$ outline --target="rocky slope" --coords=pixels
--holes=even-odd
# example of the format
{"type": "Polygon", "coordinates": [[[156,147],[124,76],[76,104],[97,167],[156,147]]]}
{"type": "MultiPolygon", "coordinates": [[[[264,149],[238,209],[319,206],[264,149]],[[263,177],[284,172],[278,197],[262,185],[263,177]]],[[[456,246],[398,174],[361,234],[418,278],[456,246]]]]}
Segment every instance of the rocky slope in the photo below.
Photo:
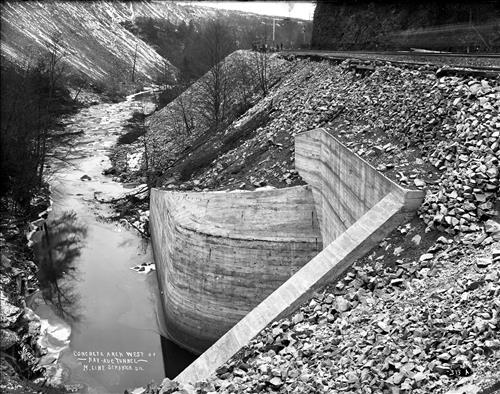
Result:
{"type": "MultiPolygon", "coordinates": [[[[325,62],[294,60],[288,64],[269,93],[227,129],[226,133],[266,113],[265,117],[230,149],[222,152],[181,182],[169,179],[167,188],[184,190],[253,188],[265,185],[284,187],[302,182],[293,168],[293,139],[298,132],[321,126],[330,128],[341,141],[388,176],[405,186],[426,190],[426,199],[415,219],[395,231],[366,257],[356,263],[343,280],[332,284],[292,316],[275,323],[245,348],[210,380],[183,389],[200,393],[283,392],[305,392],[478,393],[499,381],[500,345],[498,314],[500,310],[499,266],[500,232],[499,181],[500,137],[500,79],[481,79],[454,76],[440,77],[430,68],[398,67],[380,64],[372,74],[361,75],[349,69],[347,61],[338,66],[325,62]]],[[[149,138],[166,138],[179,141],[173,152],[181,152],[189,143],[180,136],[169,135],[168,109],[156,114],[150,123],[149,138]]],[[[175,382],[165,381],[162,392],[170,393],[180,389],[175,382]]]]}
{"type": "MultiPolygon", "coordinates": [[[[248,111],[249,116],[235,121],[240,114],[256,103],[263,94],[259,80],[256,65],[261,54],[244,51],[236,51],[225,59],[226,72],[224,77],[228,83],[225,128],[214,130],[207,118],[207,101],[213,99],[207,96],[207,90],[211,89],[210,82],[212,77],[209,72],[201,78],[169,105],[151,116],[146,122],[150,131],[147,137],[148,154],[150,158],[150,169],[161,182],[170,182],[174,180],[188,180],[194,172],[211,166],[211,162],[223,153],[231,150],[245,140],[253,136],[253,131],[268,120],[269,106],[263,102],[248,111]]],[[[294,65],[274,55],[268,58],[268,85],[272,87],[294,65]]]]}
{"type": "MultiPolygon", "coordinates": [[[[449,239],[443,237],[436,241],[429,252],[407,263],[400,262],[396,267],[384,267],[384,258],[373,259],[375,252],[362,262],[357,263],[342,281],[320,293],[291,317],[274,323],[257,337],[209,381],[186,388],[188,392],[242,393],[246,392],[321,393],[341,392],[356,393],[463,393],[494,392],[498,389],[500,360],[500,339],[498,334],[500,247],[499,241],[481,250],[466,245],[463,238],[449,239]]],[[[410,225],[401,227],[398,231],[415,237],[419,236],[418,229],[410,225]]],[[[176,384],[166,381],[163,386],[166,393],[177,392],[176,384]]],[[[381,257],[393,254],[392,250],[385,250],[381,257]]],[[[500,234],[497,229],[492,234],[498,241],[500,234]]],[[[415,238],[414,245],[420,242],[415,238]]]]}
{"type": "Polygon", "coordinates": [[[28,381],[27,378],[35,378],[41,374],[42,370],[38,364],[39,358],[42,354],[42,349],[39,342],[39,337],[41,330],[40,318],[26,304],[26,299],[37,290],[38,281],[36,276],[37,266],[33,261],[33,253],[28,247],[25,235],[27,221],[37,219],[37,213],[47,208],[48,200],[48,193],[41,193],[33,199],[32,211],[22,220],[17,216],[2,210],[0,221],[0,348],[1,355],[0,362],[0,391],[8,393],[39,393],[37,386],[28,381]]]}

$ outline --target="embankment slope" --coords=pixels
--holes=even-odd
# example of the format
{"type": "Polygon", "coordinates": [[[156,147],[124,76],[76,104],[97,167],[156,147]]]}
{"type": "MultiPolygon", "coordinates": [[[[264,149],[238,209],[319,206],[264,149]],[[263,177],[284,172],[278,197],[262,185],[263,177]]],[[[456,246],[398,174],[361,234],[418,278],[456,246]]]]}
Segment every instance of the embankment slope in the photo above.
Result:
{"type": "MultiPolygon", "coordinates": [[[[428,227],[453,234],[463,231],[479,231],[479,222],[494,215],[494,206],[498,196],[499,119],[498,114],[500,89],[498,78],[480,80],[470,77],[436,77],[434,72],[423,67],[417,69],[388,66],[378,66],[372,74],[362,77],[340,65],[304,60],[291,60],[267,95],[233,123],[225,132],[229,133],[232,127],[249,121],[265,112],[268,116],[227,151],[212,150],[216,153],[185,180],[169,185],[170,190],[252,189],[266,184],[279,187],[304,183],[297,174],[295,168],[295,136],[301,132],[320,127],[329,128],[335,137],[390,178],[404,187],[414,186],[428,190],[420,215],[428,227]]],[[[164,171],[169,162],[164,159],[172,150],[168,141],[180,141],[174,151],[182,152],[199,134],[176,133],[171,124],[171,106],[180,105],[174,102],[151,118],[148,134],[153,150],[153,161],[158,164],[158,172],[164,171]]],[[[213,145],[200,143],[198,153],[212,149],[213,145]]],[[[173,182],[167,178],[159,178],[158,186],[173,182]]],[[[174,154],[169,160],[177,160],[174,154]]]]}
{"type": "MultiPolygon", "coordinates": [[[[367,163],[358,157],[323,129],[316,129],[298,135],[296,141],[297,169],[312,186],[316,211],[320,221],[320,226],[325,248],[273,292],[252,310],[175,379],[179,382],[190,383],[209,378],[220,367],[249,343],[252,338],[275,320],[293,312],[302,303],[307,301],[315,291],[326,284],[336,280],[359,258],[371,249],[397,226],[410,218],[421,203],[424,192],[405,190],[379,173],[367,163]]],[[[291,189],[285,188],[277,190],[287,191],[291,189]]],[[[249,192],[249,198],[256,192],[249,192]]]]}

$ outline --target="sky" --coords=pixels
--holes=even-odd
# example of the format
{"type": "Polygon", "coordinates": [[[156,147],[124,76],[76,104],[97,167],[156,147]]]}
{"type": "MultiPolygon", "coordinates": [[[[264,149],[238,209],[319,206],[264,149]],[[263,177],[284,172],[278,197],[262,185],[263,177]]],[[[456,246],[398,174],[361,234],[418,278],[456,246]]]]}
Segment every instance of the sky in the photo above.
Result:
{"type": "Polygon", "coordinates": [[[195,1],[187,3],[195,4],[198,3],[199,5],[225,9],[237,10],[265,15],[297,18],[301,19],[312,20],[315,6],[315,4],[311,1],[231,1],[195,1]]]}

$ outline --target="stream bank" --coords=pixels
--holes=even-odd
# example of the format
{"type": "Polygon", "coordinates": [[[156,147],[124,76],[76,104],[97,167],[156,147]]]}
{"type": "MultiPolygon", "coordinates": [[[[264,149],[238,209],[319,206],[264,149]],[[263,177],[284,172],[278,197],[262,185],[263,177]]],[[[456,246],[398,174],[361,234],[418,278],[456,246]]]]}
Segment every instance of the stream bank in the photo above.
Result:
{"type": "Polygon", "coordinates": [[[140,275],[130,268],[150,262],[149,247],[136,234],[111,221],[114,215],[107,205],[98,202],[98,197],[105,196],[115,197],[127,191],[125,187],[101,174],[109,165],[108,152],[122,131],[122,126],[131,115],[142,107],[141,101],[135,100],[136,96],[128,96],[126,101],[115,104],[98,104],[83,110],[69,120],[66,131],[83,130],[83,134],[78,138],[65,162],[54,163],[58,174],[51,182],[52,188],[53,210],[49,216],[48,224],[52,238],[65,228],[57,225],[57,219],[69,211],[74,213],[75,223],[68,236],[74,237],[74,229],[79,226],[86,229],[81,234],[81,242],[74,246],[75,250],[71,273],[59,277],[58,286],[62,293],[47,300],[46,293],[33,299],[33,308],[46,324],[46,330],[42,334],[46,341],[46,348],[51,357],[42,361],[49,373],[53,385],[78,385],[79,389],[97,393],[118,393],[140,381],[158,380],[163,377],[163,364],[154,304],[156,284],[154,275],[140,275]]]}
{"type": "MultiPolygon", "coordinates": [[[[43,375],[43,369],[37,364],[43,352],[37,342],[40,334],[40,319],[26,304],[27,299],[39,289],[38,270],[33,251],[27,239],[32,233],[32,223],[42,223],[46,217],[51,205],[49,184],[45,181],[30,195],[29,204],[19,205],[13,196],[9,194],[10,186],[6,186],[7,193],[3,195],[0,204],[0,356],[0,391],[12,393],[57,392],[47,387],[40,387],[29,380],[43,375]]],[[[52,109],[49,125],[51,131],[47,141],[48,145],[57,144],[64,135],[64,118],[70,117],[83,108],[97,101],[97,95],[88,91],[82,91],[79,97],[71,90],[62,89],[57,91],[57,98],[52,109]]],[[[50,171],[50,165],[46,165],[46,173],[50,171]]],[[[16,180],[16,174],[6,173],[11,176],[16,180]]]]}
{"type": "MultiPolygon", "coordinates": [[[[33,348],[33,359],[37,369],[46,371],[35,383],[56,388],[62,392],[121,393],[127,388],[146,384],[151,381],[160,382],[166,374],[164,364],[175,364],[175,351],[161,335],[161,329],[157,321],[159,313],[156,303],[157,284],[148,243],[133,230],[117,221],[112,206],[100,202],[118,198],[128,193],[134,185],[123,185],[102,173],[110,166],[108,154],[123,131],[123,126],[134,113],[143,111],[149,104],[148,93],[127,96],[126,101],[114,104],[99,103],[63,119],[65,136],[70,136],[72,148],[63,159],[50,163],[53,174],[49,180],[53,205],[46,221],[40,220],[35,223],[41,229],[33,237],[34,245],[51,246],[41,250],[35,263],[28,261],[23,269],[33,281],[29,286],[33,293],[28,302],[34,323],[24,322],[23,301],[19,300],[20,309],[12,308],[11,320],[24,325],[16,328],[16,336],[29,331],[33,348]],[[165,363],[163,350],[168,347],[172,359],[165,363]],[[43,266],[51,268],[58,267],[61,272],[53,275],[53,269],[43,273],[43,266]],[[68,249],[58,239],[75,241],[68,249]],[[36,291],[37,281],[40,285],[40,291],[36,291]]],[[[41,388],[36,387],[31,391],[29,382],[15,387],[16,382],[12,378],[12,386],[2,385],[8,392],[38,392],[41,388]]],[[[13,235],[22,236],[22,230],[12,228],[13,235]]],[[[2,256],[2,266],[7,267],[10,261],[2,256]]],[[[2,377],[11,374],[10,370],[2,371],[2,377]]],[[[52,388],[42,389],[49,393],[52,388]]]]}

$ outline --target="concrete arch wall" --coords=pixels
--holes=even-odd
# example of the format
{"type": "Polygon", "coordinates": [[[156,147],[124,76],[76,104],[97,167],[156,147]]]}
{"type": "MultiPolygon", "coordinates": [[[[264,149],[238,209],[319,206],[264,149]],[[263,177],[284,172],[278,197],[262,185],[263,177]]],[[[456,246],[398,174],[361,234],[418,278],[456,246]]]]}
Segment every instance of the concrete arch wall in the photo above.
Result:
{"type": "Polygon", "coordinates": [[[406,190],[382,175],[366,162],[348,149],[324,129],[315,129],[296,135],[296,167],[300,174],[311,186],[313,193],[325,248],[287,280],[244,317],[177,377],[176,381],[183,383],[193,383],[207,378],[239,351],[263,329],[274,321],[291,313],[311,296],[315,290],[342,275],[352,264],[355,260],[361,257],[376,245],[396,227],[408,220],[421,203],[424,195],[422,191],[406,190]]]}
{"type": "Polygon", "coordinates": [[[168,336],[180,345],[196,353],[200,353],[211,345],[254,307],[284,282],[306,263],[322,250],[322,245],[315,205],[310,186],[301,186],[291,188],[249,192],[233,192],[229,193],[213,192],[201,193],[152,190],[150,223],[153,249],[160,284],[162,289],[168,336]]]}

